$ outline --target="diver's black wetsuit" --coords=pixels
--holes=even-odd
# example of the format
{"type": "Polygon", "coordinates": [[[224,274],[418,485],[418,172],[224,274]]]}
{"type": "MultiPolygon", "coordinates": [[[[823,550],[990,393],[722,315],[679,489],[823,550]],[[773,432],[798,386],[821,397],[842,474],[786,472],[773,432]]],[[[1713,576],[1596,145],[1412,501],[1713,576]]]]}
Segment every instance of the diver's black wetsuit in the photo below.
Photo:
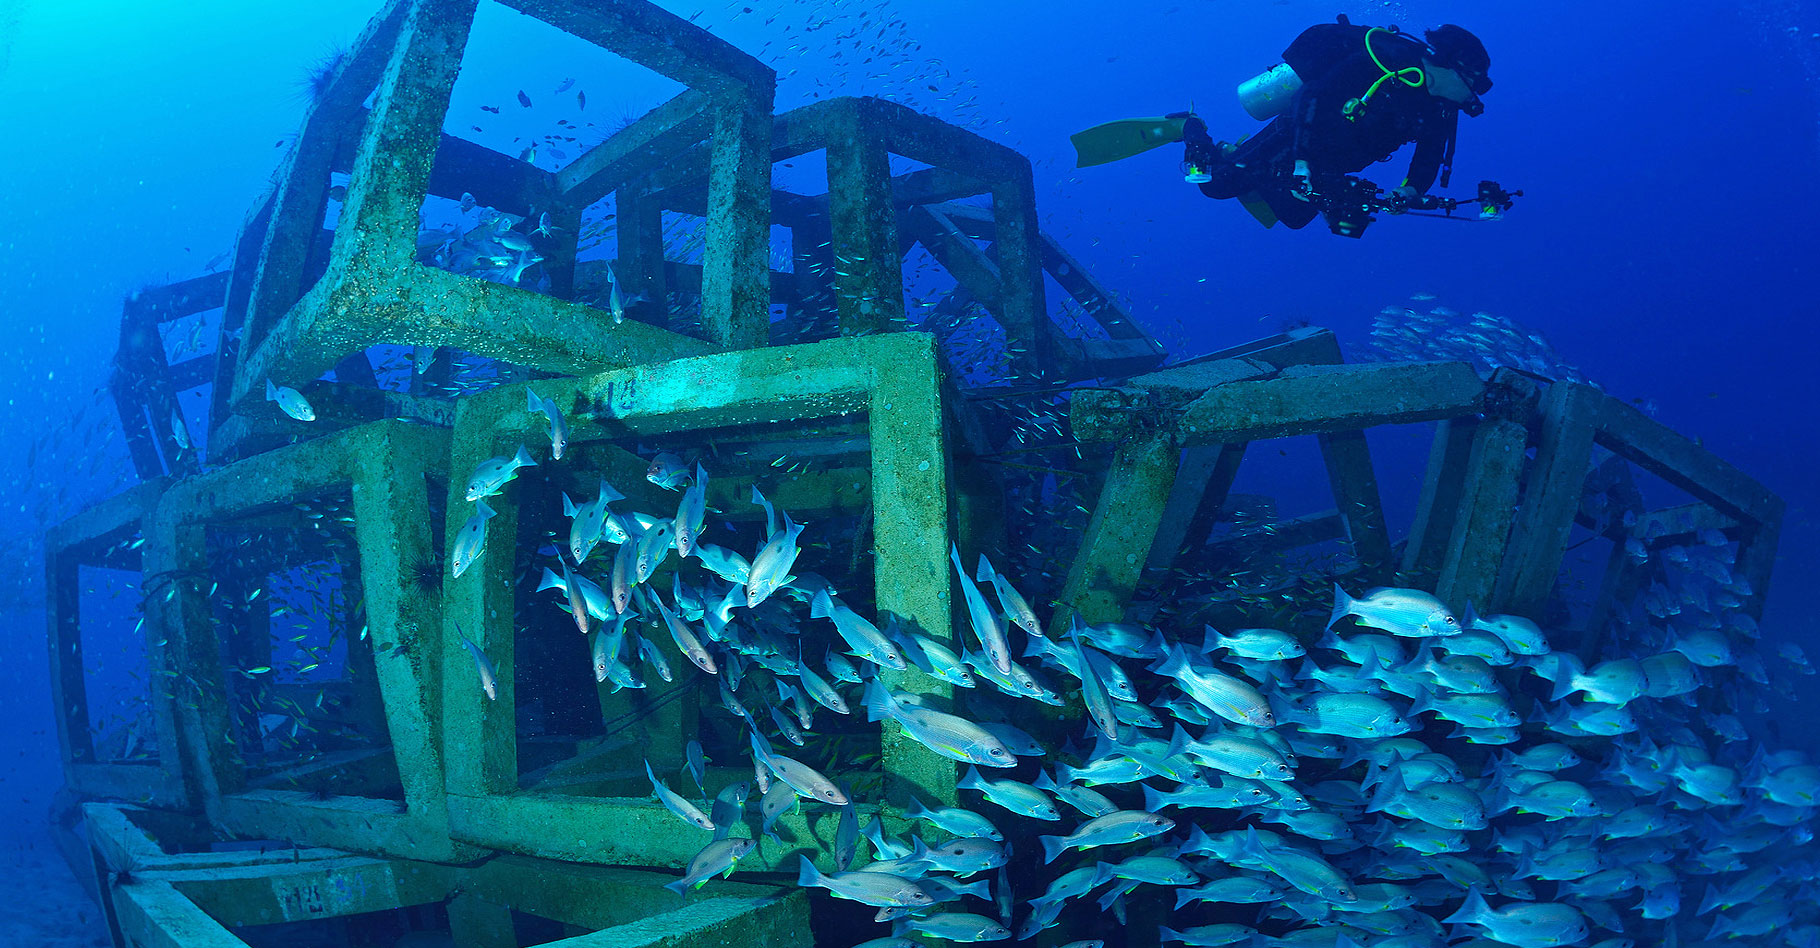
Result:
{"type": "Polygon", "coordinates": [[[1325,23],[1306,32],[1297,44],[1318,31],[1339,31],[1316,36],[1333,55],[1324,70],[1316,72],[1293,44],[1284,57],[1306,79],[1287,109],[1223,160],[1210,161],[1212,180],[1199,186],[1211,198],[1228,199],[1257,191],[1282,222],[1295,229],[1305,225],[1318,213],[1314,205],[1291,196],[1295,160],[1307,160],[1315,191],[1323,191],[1322,179],[1359,171],[1390,156],[1405,143],[1417,143],[1404,183],[1426,193],[1449,155],[1460,107],[1421,88],[1412,88],[1395,77],[1386,79],[1347,117],[1347,102],[1363,97],[1386,71],[1419,66],[1427,47],[1409,35],[1380,30],[1370,34],[1370,43],[1382,70],[1365,48],[1365,27],[1325,23]]]}

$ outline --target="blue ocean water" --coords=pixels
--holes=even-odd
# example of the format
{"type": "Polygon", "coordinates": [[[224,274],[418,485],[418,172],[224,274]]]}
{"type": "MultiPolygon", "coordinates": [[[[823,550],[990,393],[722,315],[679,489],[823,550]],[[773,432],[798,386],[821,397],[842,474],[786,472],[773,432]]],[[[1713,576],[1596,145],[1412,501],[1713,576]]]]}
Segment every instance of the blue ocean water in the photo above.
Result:
{"type": "MultiPolygon", "coordinates": [[[[1483,310],[1539,332],[1588,377],[1690,435],[1788,499],[1789,511],[1764,629],[1779,640],[1820,647],[1807,591],[1820,577],[1820,440],[1813,416],[1820,202],[1820,11],[1810,2],[1542,4],[1167,2],[885,0],[862,4],[737,0],[729,4],[662,3],[771,63],[780,73],[778,111],[831,95],[874,94],[902,100],[1010,145],[1033,158],[1043,223],[1174,352],[1187,355],[1244,342],[1302,322],[1333,328],[1348,345],[1364,347],[1377,312],[1419,294],[1463,313],[1483,310]],[[1101,121],[1195,107],[1220,139],[1255,128],[1231,95],[1235,84],[1272,64],[1296,32],[1339,11],[1365,23],[1421,27],[1452,19],[1485,39],[1496,83],[1482,116],[1462,121],[1453,192],[1489,177],[1526,193],[1506,220],[1486,224],[1386,218],[1355,242],[1311,228],[1263,230],[1234,203],[1209,201],[1181,181],[1173,148],[1098,168],[1074,169],[1068,134],[1101,121]]],[[[11,462],[0,522],[13,580],[2,584],[0,671],[0,823],[10,832],[40,824],[57,777],[34,535],[121,486],[130,468],[101,393],[125,294],[217,268],[249,206],[264,191],[307,102],[301,79],[312,64],[360,31],[375,5],[364,0],[293,5],[60,3],[0,1],[0,180],[10,185],[0,204],[0,323],[13,358],[0,383],[0,442],[11,462]]],[[[562,47],[530,34],[469,67],[462,80],[482,89],[553,88],[562,47]]],[[[657,89],[590,89],[595,113],[641,112],[657,89]]],[[[1382,462],[1418,471],[1421,453],[1382,462]]]]}

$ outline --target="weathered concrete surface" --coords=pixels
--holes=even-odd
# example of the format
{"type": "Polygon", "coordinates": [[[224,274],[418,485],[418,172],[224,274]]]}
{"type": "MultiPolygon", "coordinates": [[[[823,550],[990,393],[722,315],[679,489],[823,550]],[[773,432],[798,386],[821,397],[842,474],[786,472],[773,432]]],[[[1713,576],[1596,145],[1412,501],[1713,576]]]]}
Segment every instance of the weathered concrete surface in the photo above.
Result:
{"type": "Polygon", "coordinates": [[[1469,364],[1451,363],[1381,363],[1351,366],[1297,366],[1286,369],[1273,379],[1227,382],[1185,406],[1176,427],[1185,443],[1245,441],[1360,429],[1382,424],[1409,424],[1476,412],[1482,402],[1484,385],[1469,364]]]}
{"type": "Polygon", "coordinates": [[[158,881],[167,882],[209,916],[230,927],[262,925],[346,916],[443,901],[453,888],[460,871],[445,865],[344,855],[338,858],[299,863],[272,863],[243,867],[232,871],[210,870],[182,870],[157,873],[158,881]]]}
{"type": "Polygon", "coordinates": [[[120,929],[136,948],[246,948],[246,943],[235,936],[167,882],[147,881],[114,886],[112,899],[120,929]]]}
{"type": "Polygon", "coordinates": [[[1557,381],[1548,389],[1541,404],[1542,420],[1536,443],[1536,455],[1528,474],[1508,547],[1500,567],[1492,603],[1486,610],[1522,615],[1539,614],[1554,586],[1591,462],[1596,404],[1603,395],[1587,384],[1557,381]]]}
{"type": "Polygon", "coordinates": [[[1470,447],[1453,511],[1435,595],[1458,611],[1469,603],[1484,610],[1491,605],[1499,568],[1508,550],[1524,465],[1527,431],[1519,424],[1506,418],[1487,418],[1472,429],[1470,447]]]}
{"type": "Polygon", "coordinates": [[[563,948],[688,948],[700,945],[715,945],[727,948],[771,948],[814,943],[808,927],[808,899],[801,891],[763,898],[712,898],[688,903],[665,913],[601,931],[548,943],[563,948]]]}
{"type": "Polygon", "coordinates": [[[1119,446],[1088,523],[1080,549],[1071,565],[1047,630],[1051,639],[1064,640],[1074,614],[1090,624],[1124,620],[1124,610],[1138,584],[1176,477],[1180,447],[1165,433],[1144,441],[1119,446]]]}

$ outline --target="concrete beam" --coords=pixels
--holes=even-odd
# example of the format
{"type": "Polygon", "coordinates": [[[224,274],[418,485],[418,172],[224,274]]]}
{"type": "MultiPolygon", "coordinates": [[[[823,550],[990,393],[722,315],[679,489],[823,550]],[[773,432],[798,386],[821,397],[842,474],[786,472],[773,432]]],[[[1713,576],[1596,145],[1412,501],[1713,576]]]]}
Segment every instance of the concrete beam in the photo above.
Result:
{"type": "Polygon", "coordinates": [[[113,887],[112,902],[121,931],[135,948],[246,948],[246,943],[235,936],[167,882],[145,881],[113,887]]]}
{"type": "Polygon", "coordinates": [[[684,85],[731,97],[775,87],[775,72],[755,58],[690,21],[645,0],[617,0],[613,3],[581,2],[577,0],[503,0],[509,6],[684,85]]]}
{"type": "Polygon", "coordinates": [[[769,275],[771,164],[768,154],[771,129],[772,89],[767,85],[763,90],[722,104],[714,110],[706,242],[702,266],[702,322],[710,341],[721,348],[742,349],[769,344],[770,279],[769,275]]]}
{"type": "Polygon", "coordinates": [[[678,155],[709,137],[713,127],[713,98],[705,91],[689,88],[634,121],[556,172],[556,183],[565,200],[582,207],[591,204],[675,160],[678,155]]]}
{"type": "Polygon", "coordinates": [[[1141,577],[1177,475],[1180,448],[1166,432],[1145,440],[1120,445],[1115,453],[1080,546],[1072,562],[1047,630],[1052,638],[1065,635],[1071,619],[1077,612],[1086,623],[1121,621],[1141,577]]]}
{"type": "Polygon", "coordinates": [[[1234,382],[1215,388],[1185,407],[1175,426],[1185,443],[1231,442],[1355,430],[1386,424],[1407,424],[1475,413],[1482,405],[1484,386],[1470,365],[1463,363],[1380,363],[1354,366],[1299,366],[1285,369],[1277,378],[1234,382]]]}
{"type": "Polygon", "coordinates": [[[1542,421],[1537,439],[1535,460],[1530,468],[1507,552],[1500,565],[1494,596],[1486,610],[1532,616],[1540,613],[1553,589],[1590,465],[1599,401],[1606,396],[1590,386],[1572,382],[1554,382],[1541,402],[1542,421]]]}
{"type": "Polygon", "coordinates": [[[562,948],[687,948],[698,945],[714,945],[729,948],[770,948],[777,945],[805,944],[813,941],[808,924],[808,899],[801,891],[762,899],[717,898],[694,902],[662,914],[621,926],[549,943],[562,948]]]}
{"type": "Polygon", "coordinates": [[[347,916],[439,902],[447,898],[455,887],[460,869],[431,863],[386,860],[344,855],[338,858],[292,864],[282,863],[248,866],[229,872],[206,870],[161,872],[156,876],[220,923],[235,928],[347,916]]]}
{"type": "Polygon", "coordinates": [[[1501,418],[1489,418],[1472,427],[1469,451],[1455,501],[1450,512],[1444,557],[1435,595],[1458,610],[1470,603],[1481,610],[1490,611],[1499,568],[1509,550],[1526,456],[1527,430],[1517,422],[1501,418]]]}
{"type": "Polygon", "coordinates": [[[1740,521],[1762,523],[1781,516],[1782,500],[1761,484],[1688,437],[1651,418],[1623,400],[1605,396],[1590,407],[1595,413],[1595,442],[1740,521]]]}

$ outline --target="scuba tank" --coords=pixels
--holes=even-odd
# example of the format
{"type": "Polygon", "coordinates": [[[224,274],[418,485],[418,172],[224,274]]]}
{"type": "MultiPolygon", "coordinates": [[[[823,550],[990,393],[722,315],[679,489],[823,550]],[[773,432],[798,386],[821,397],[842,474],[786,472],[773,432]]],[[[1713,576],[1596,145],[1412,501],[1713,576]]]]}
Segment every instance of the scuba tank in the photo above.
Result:
{"type": "Polygon", "coordinates": [[[1280,63],[1263,72],[1241,83],[1236,90],[1240,104],[1249,115],[1259,121],[1266,121],[1282,113],[1303,84],[1302,79],[1288,63],[1280,63]]]}

